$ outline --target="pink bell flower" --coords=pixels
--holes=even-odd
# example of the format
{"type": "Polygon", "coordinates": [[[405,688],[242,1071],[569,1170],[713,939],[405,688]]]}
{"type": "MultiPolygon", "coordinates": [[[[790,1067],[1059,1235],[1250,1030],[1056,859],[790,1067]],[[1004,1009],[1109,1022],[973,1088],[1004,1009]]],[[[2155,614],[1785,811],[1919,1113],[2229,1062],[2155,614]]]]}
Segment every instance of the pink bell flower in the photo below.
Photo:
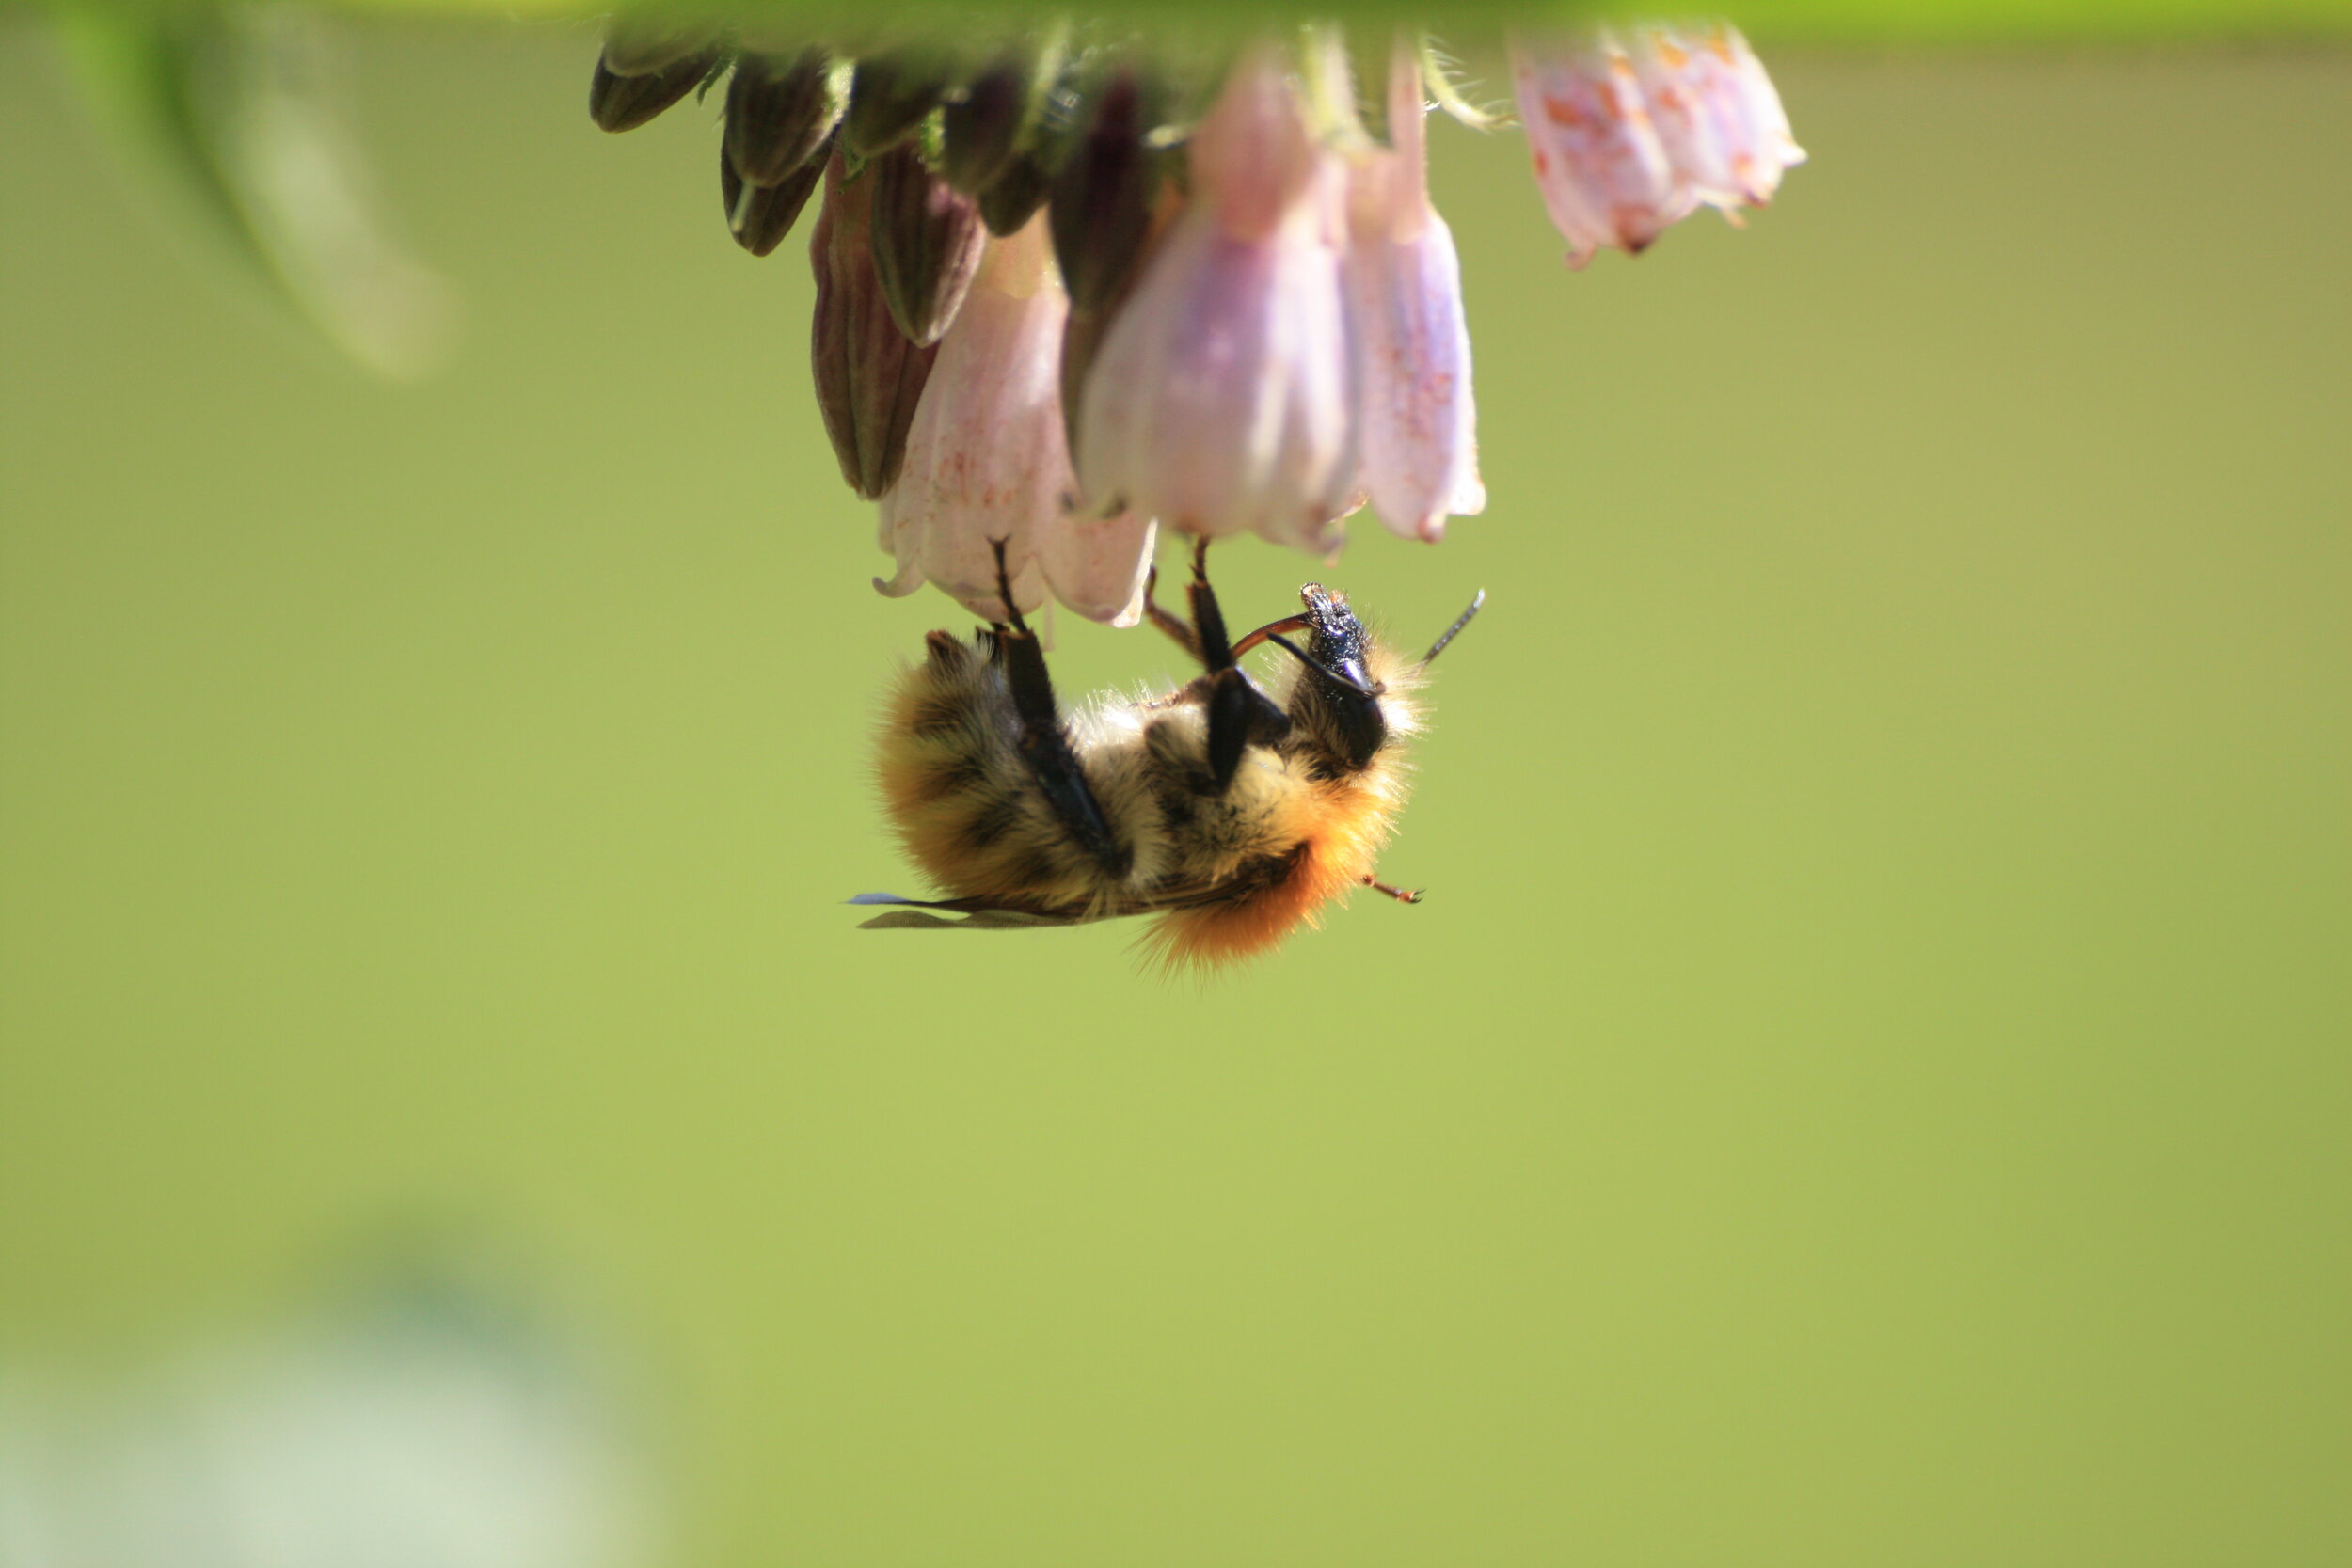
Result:
{"type": "Polygon", "coordinates": [[[1086,498],[1098,509],[1121,506],[1187,533],[1216,537],[1248,531],[1323,555],[1342,542],[1336,520],[1356,504],[1359,384],[1341,276],[1347,172],[1345,160],[1316,135],[1300,90],[1274,49],[1260,46],[1239,62],[1188,145],[1191,194],[1108,327],[1082,386],[1076,464],[1086,498]]]}
{"type": "Polygon", "coordinates": [[[1537,182],[1553,222],[1569,243],[1569,265],[1580,268],[1603,245],[1639,253],[1667,227],[1706,203],[1727,212],[1769,201],[1786,167],[1804,160],[1774,87],[1743,38],[1725,24],[1692,31],[1649,25],[1637,29],[1629,51],[1605,31],[1570,42],[1512,40],[1511,58],[1516,96],[1532,149],[1537,182]]]}
{"type": "Polygon", "coordinates": [[[1615,246],[1636,255],[1696,204],[1687,192],[1677,193],[1676,177],[1649,117],[1632,65],[1625,52],[1604,34],[1573,44],[1532,47],[1515,37],[1509,49],[1515,93],[1532,150],[1538,186],[1553,223],[1569,244],[1568,264],[1581,270],[1602,246],[1615,246]]]}
{"type": "Polygon", "coordinates": [[[1355,166],[1350,190],[1350,238],[1344,266],[1363,371],[1360,480],[1375,515],[1399,536],[1434,541],[1442,536],[1446,515],[1478,514],[1486,500],[1477,466],[1470,341],[1463,306],[1458,258],[1450,230],[1430,204],[1427,189],[1422,71],[1416,53],[1400,43],[1392,55],[1388,97],[1391,149],[1371,151],[1355,166]]]}
{"type": "Polygon", "coordinates": [[[1123,626],[1138,621],[1155,531],[1152,521],[1132,513],[1093,519],[1072,515],[1077,485],[1068,453],[1060,399],[1059,348],[1069,304],[1053,264],[1045,217],[1041,213],[1013,235],[990,239],[972,285],[944,339],[915,412],[898,481],[880,501],[881,546],[897,556],[898,573],[876,589],[898,597],[931,581],[985,621],[1006,621],[992,541],[1005,540],[1015,609],[1026,614],[1052,595],[1084,617],[1123,626]]]}

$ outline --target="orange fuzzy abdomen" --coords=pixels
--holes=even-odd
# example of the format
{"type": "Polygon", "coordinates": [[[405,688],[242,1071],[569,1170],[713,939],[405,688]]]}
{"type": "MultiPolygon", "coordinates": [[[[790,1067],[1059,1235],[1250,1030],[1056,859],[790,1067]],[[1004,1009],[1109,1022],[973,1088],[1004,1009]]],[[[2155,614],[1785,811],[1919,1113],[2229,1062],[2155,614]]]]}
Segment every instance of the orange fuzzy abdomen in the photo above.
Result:
{"type": "Polygon", "coordinates": [[[1239,897],[1197,909],[1172,911],[1159,917],[1145,941],[1167,968],[1206,968],[1252,957],[1279,946],[1295,928],[1318,927],[1323,907],[1362,884],[1373,873],[1377,852],[1389,834],[1397,801],[1385,778],[1322,787],[1309,814],[1311,820],[1295,851],[1287,873],[1278,881],[1239,897]]]}

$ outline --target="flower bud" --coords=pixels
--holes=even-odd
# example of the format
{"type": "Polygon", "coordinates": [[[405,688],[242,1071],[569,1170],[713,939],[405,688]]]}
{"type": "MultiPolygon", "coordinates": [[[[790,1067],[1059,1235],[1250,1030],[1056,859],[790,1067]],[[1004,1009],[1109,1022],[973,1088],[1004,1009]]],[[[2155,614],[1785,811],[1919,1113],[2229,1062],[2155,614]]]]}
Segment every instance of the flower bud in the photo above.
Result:
{"type": "Polygon", "coordinates": [[[843,145],[854,157],[872,158],[906,140],[943,99],[954,79],[948,54],[937,49],[912,46],[866,55],[857,61],[851,98],[842,127],[843,145]]]}
{"type": "Polygon", "coordinates": [[[1114,72],[1104,84],[1091,119],[1051,183],[1051,221],[1057,259],[1074,308],[1086,311],[1108,306],[1126,289],[1142,256],[1162,176],[1159,156],[1146,148],[1147,118],[1141,78],[1133,69],[1114,72]]]}
{"type": "Polygon", "coordinates": [[[1001,237],[1019,232],[1046,203],[1051,179],[1039,149],[1034,147],[1017,155],[980,194],[977,206],[989,233],[1001,237]]]}
{"type": "Polygon", "coordinates": [[[850,100],[853,63],[821,48],[808,48],[787,62],[777,56],[747,52],[737,62],[725,103],[724,152],[747,183],[776,186],[815,157],[841,119],[850,100]]]}
{"type": "Polygon", "coordinates": [[[1340,277],[1346,176],[1343,161],[1320,142],[1279,54],[1261,48],[1238,64],[1190,143],[1191,195],[1106,331],[1084,382],[1077,466],[1089,503],[1103,511],[1123,506],[1186,532],[1214,536],[1248,530],[1321,554],[1341,541],[1333,521],[1354,504],[1359,385],[1340,277]]]}
{"type": "Polygon", "coordinates": [[[1064,32],[1057,26],[998,54],[961,87],[949,94],[944,111],[942,173],[959,189],[975,196],[985,190],[1033,140],[1059,71],[1064,51],[1064,32]]]}
{"type": "Polygon", "coordinates": [[[1011,236],[991,239],[971,293],[941,344],[909,436],[904,467],[879,507],[883,543],[898,559],[898,574],[876,587],[894,597],[931,581],[986,620],[1037,608],[1048,588],[1066,605],[1091,619],[1129,625],[1138,617],[1154,530],[1150,522],[1131,516],[1080,520],[1068,515],[1074,484],[1059,409],[1058,349],[1068,303],[1053,269],[1042,218],[1011,236]],[[999,595],[993,543],[1003,541],[1015,604],[1006,608],[999,595]]]}
{"type": "Polygon", "coordinates": [[[825,172],[827,160],[821,152],[776,187],[746,184],[723,150],[719,161],[725,216],[731,232],[741,246],[757,258],[771,254],[787,236],[825,172]]]}
{"type": "Polygon", "coordinates": [[[718,41],[707,27],[665,17],[616,16],[607,26],[601,57],[606,68],[617,76],[641,76],[662,71],[691,56],[707,55],[718,41]]]}
{"type": "Polygon", "coordinates": [[[1486,494],[1477,471],[1470,341],[1463,308],[1457,255],[1450,230],[1427,199],[1421,64],[1412,50],[1400,46],[1392,55],[1388,106],[1391,149],[1370,153],[1353,171],[1346,272],[1354,323],[1360,341],[1363,389],[1360,478],[1376,515],[1400,536],[1437,540],[1448,515],[1483,511],[1486,494]]]}
{"type": "Polygon", "coordinates": [[[691,53],[646,72],[627,74],[617,71],[601,56],[593,75],[589,104],[592,120],[602,130],[617,133],[638,128],[675,104],[702,82],[719,61],[720,52],[714,46],[691,53]]]}
{"type": "Polygon", "coordinates": [[[872,180],[847,178],[842,154],[833,153],[824,175],[825,196],[809,248],[817,283],[812,348],[817,401],[846,481],[864,498],[876,499],[892,487],[904,458],[909,429],[935,354],[935,346],[918,347],[909,342],[893,319],[876,272],[870,240],[872,180]]]}
{"type": "Polygon", "coordinates": [[[872,184],[872,244],[876,269],[892,315],[903,334],[918,346],[936,342],[948,328],[972,282],[987,239],[977,203],[932,172],[912,146],[900,146],[872,161],[864,176],[872,184]]]}

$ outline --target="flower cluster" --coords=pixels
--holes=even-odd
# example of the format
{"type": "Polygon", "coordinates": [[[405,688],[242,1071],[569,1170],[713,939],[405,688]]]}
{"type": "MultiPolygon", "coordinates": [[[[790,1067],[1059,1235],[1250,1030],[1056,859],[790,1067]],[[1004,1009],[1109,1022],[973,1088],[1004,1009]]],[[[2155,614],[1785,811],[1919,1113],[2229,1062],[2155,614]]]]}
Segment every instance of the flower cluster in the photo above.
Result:
{"type": "MultiPolygon", "coordinates": [[[[1244,49],[1216,81],[1187,86],[1128,41],[1089,44],[1057,26],[987,50],[914,45],[851,58],[821,45],[787,50],[622,21],[609,35],[591,92],[591,115],[608,130],[639,124],[729,68],[720,182],[730,233],[755,255],[771,252],[821,188],[809,250],[818,283],[812,347],[818,404],[848,483],[879,505],[892,595],[932,582],[990,621],[1056,599],[1084,616],[1122,626],[1138,619],[1157,529],[1211,538],[1247,531],[1322,556],[1340,547],[1343,518],[1365,507],[1400,536],[1437,541],[1450,517],[1484,509],[1459,263],[1451,231],[1430,202],[1422,136],[1430,98],[1477,122],[1424,45],[1401,38],[1388,55],[1384,92],[1360,106],[1344,46],[1330,28],[1244,49]],[[992,545],[1002,541],[1014,604],[1000,599],[992,545]]],[[[1735,211],[1768,200],[1798,150],[1771,84],[1736,31],[1640,28],[1625,45],[1609,33],[1511,42],[1512,70],[1541,193],[1579,267],[1604,245],[1635,252],[1701,204],[1735,211]]]]}

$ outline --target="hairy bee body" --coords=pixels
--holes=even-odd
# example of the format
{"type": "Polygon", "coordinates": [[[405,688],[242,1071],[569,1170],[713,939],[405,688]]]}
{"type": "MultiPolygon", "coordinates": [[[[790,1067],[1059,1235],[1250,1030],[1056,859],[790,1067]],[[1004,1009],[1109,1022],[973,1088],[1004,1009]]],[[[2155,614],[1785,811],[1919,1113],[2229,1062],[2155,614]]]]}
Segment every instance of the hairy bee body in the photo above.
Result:
{"type": "Polygon", "coordinates": [[[1342,596],[1311,584],[1301,590],[1302,611],[1242,640],[1281,644],[1297,659],[1261,685],[1241,670],[1198,564],[1189,628],[1153,609],[1153,618],[1205,666],[1202,675],[1159,698],[1100,694],[1067,713],[1054,701],[1039,645],[1018,620],[964,638],[931,632],[922,660],[900,673],[884,709],[878,768],[888,815],[909,855],[945,893],[928,907],[1065,922],[1154,914],[1147,943],[1168,966],[1207,965],[1265,952],[1358,886],[1374,885],[1375,863],[1408,791],[1405,741],[1417,731],[1423,664],[1401,659],[1364,631],[1342,596]],[[1308,633],[1305,650],[1284,641],[1285,629],[1308,633]]]}

